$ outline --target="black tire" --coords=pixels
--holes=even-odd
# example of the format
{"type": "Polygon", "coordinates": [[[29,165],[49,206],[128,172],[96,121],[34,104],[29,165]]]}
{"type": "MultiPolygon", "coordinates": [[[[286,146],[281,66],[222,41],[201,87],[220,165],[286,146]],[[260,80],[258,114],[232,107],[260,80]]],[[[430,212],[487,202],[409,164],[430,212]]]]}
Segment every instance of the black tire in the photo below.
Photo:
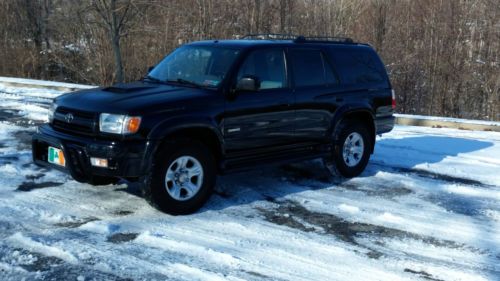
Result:
{"type": "Polygon", "coordinates": [[[145,179],[144,195],[147,201],[152,205],[158,209],[169,214],[178,215],[190,214],[195,212],[204,205],[212,193],[216,180],[216,170],[214,157],[207,147],[200,142],[187,139],[178,139],[167,143],[157,152],[150,175],[145,179]],[[203,177],[201,186],[192,198],[185,200],[177,200],[168,193],[165,180],[167,174],[167,170],[177,158],[187,156],[195,158],[201,164],[203,172],[203,177]]]}
{"type": "Polygon", "coordinates": [[[361,174],[365,169],[368,163],[371,154],[372,140],[370,133],[367,127],[362,122],[348,121],[347,120],[340,123],[337,137],[334,137],[333,150],[331,158],[325,160],[325,165],[332,175],[337,176],[341,176],[347,178],[355,177],[361,174]],[[358,133],[361,137],[363,144],[363,151],[360,157],[355,157],[361,159],[355,165],[351,166],[344,160],[343,152],[346,139],[354,133],[358,133]]]}
{"type": "Polygon", "coordinates": [[[103,185],[107,185],[114,184],[118,183],[120,180],[119,178],[100,176],[93,176],[86,182],[88,183],[95,186],[103,185]]]}

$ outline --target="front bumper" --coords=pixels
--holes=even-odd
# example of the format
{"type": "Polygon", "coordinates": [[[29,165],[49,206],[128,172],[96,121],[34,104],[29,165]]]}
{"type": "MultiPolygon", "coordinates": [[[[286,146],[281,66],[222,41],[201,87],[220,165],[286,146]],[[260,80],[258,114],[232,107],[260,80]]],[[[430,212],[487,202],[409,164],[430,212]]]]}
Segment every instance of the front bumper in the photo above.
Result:
{"type": "Polygon", "coordinates": [[[152,142],[145,140],[125,140],[121,141],[107,140],[103,140],[87,137],[71,135],[54,130],[47,124],[40,126],[38,132],[32,137],[32,144],[33,160],[35,164],[47,167],[55,168],[68,173],[77,181],[86,182],[93,176],[101,176],[131,178],[139,177],[144,175],[149,167],[148,156],[152,146],[152,142]],[[51,146],[62,149],[66,159],[66,166],[64,167],[49,163],[47,159],[48,155],[47,149],[51,146]],[[90,157],[95,157],[108,159],[108,168],[95,167],[90,164],[90,157]]]}

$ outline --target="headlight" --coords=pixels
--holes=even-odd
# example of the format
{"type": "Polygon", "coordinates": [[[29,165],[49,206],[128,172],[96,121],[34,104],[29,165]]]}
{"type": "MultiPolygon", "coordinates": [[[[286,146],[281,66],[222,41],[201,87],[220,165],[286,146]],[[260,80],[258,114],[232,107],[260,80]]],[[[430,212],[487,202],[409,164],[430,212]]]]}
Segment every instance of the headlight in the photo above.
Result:
{"type": "Polygon", "coordinates": [[[51,123],[52,123],[53,119],[54,119],[54,115],[56,111],[57,107],[57,104],[53,103],[52,104],[49,109],[48,112],[48,122],[51,123]]]}
{"type": "Polygon", "coordinates": [[[111,133],[116,134],[132,134],[137,132],[139,128],[141,121],[141,117],[135,116],[119,115],[115,114],[101,113],[99,120],[99,127],[101,132],[111,133]]]}

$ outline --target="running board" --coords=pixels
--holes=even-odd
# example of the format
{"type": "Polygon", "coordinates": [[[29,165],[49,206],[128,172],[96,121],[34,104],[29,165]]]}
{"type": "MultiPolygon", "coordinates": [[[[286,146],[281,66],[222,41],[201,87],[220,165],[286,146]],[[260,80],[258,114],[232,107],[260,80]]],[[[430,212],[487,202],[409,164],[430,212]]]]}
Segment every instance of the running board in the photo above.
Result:
{"type": "Polygon", "coordinates": [[[329,145],[318,145],[316,146],[310,146],[302,149],[282,150],[278,152],[258,155],[253,155],[246,157],[240,157],[228,158],[222,161],[220,165],[220,170],[222,174],[226,174],[250,170],[258,168],[280,165],[326,157],[331,150],[329,145]]]}

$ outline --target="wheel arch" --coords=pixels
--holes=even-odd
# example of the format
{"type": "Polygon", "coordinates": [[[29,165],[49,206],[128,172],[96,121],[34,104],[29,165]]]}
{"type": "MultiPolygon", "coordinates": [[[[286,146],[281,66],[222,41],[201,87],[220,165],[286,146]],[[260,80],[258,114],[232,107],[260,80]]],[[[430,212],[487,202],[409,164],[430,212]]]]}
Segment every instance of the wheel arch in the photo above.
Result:
{"type": "Polygon", "coordinates": [[[332,122],[331,134],[336,142],[341,128],[340,124],[344,121],[348,120],[362,123],[366,125],[370,133],[371,138],[371,142],[370,153],[374,152],[375,143],[376,135],[376,130],[375,119],[371,109],[363,106],[364,107],[346,108],[342,108],[337,111],[332,122]]]}
{"type": "Polygon", "coordinates": [[[199,141],[205,145],[213,152],[214,156],[217,161],[222,157],[223,150],[222,143],[222,139],[218,135],[214,129],[206,126],[196,125],[192,125],[190,126],[184,126],[177,128],[175,128],[167,132],[159,142],[160,147],[164,145],[170,141],[170,140],[187,138],[187,139],[199,141]]]}
{"type": "Polygon", "coordinates": [[[200,142],[207,146],[213,154],[214,157],[217,163],[220,163],[224,152],[222,135],[215,125],[205,119],[191,120],[188,122],[182,119],[175,119],[162,123],[152,130],[148,138],[155,144],[151,148],[149,163],[148,168],[150,167],[159,149],[168,144],[171,140],[185,138],[195,140],[200,142]]]}

